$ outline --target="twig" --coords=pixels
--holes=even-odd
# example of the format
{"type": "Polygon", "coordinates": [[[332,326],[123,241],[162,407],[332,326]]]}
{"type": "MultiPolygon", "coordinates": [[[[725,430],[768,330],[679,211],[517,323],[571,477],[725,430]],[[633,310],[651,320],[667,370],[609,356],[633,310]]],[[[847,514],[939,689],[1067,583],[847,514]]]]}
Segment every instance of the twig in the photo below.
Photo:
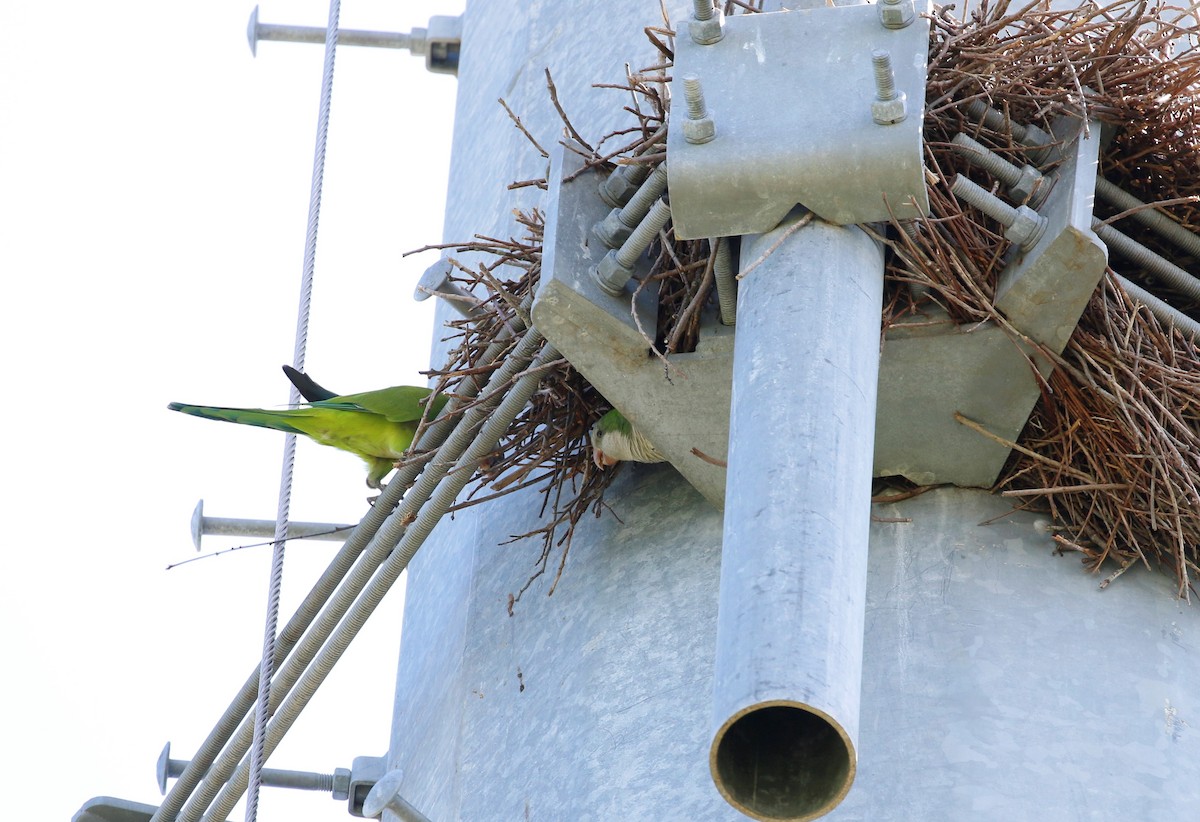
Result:
{"type": "Polygon", "coordinates": [[[814,214],[809,212],[782,233],[772,244],[769,248],[736,275],[736,280],[741,280],[762,263],[776,250],[780,247],[786,239],[812,221],[814,214]]]}

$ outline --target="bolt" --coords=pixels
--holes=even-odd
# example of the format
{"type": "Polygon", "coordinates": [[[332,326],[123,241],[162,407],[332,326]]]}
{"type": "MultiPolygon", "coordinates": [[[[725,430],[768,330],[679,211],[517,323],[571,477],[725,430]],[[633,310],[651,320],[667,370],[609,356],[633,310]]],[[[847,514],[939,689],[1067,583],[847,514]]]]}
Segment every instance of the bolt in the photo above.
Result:
{"type": "Polygon", "coordinates": [[[689,33],[693,41],[700,45],[711,45],[721,40],[724,35],[724,14],[723,9],[713,7],[712,0],[694,0],[694,16],[689,22],[689,33]]]}
{"type": "Polygon", "coordinates": [[[730,246],[733,238],[729,237],[710,238],[710,246],[715,246],[714,277],[719,303],[721,323],[728,326],[736,325],[737,284],[733,274],[732,257],[730,246]]]}
{"type": "Polygon", "coordinates": [[[871,53],[877,90],[877,99],[883,101],[895,100],[896,94],[894,74],[889,51],[884,50],[876,50],[871,53]]]}
{"type": "Polygon", "coordinates": [[[703,92],[699,78],[693,75],[688,75],[683,78],[685,100],[687,105],[688,117],[683,123],[683,130],[686,141],[691,144],[703,144],[709,142],[715,138],[715,125],[706,107],[703,92]]]}
{"type": "Polygon", "coordinates": [[[448,302],[458,313],[467,318],[472,318],[480,314],[479,301],[475,296],[452,281],[450,276],[454,265],[447,259],[442,259],[427,268],[421,277],[414,291],[414,300],[423,301],[433,294],[448,302]]]}
{"type": "Polygon", "coordinates": [[[654,201],[660,197],[667,187],[667,172],[665,163],[660,163],[636,191],[625,206],[619,209],[614,208],[593,230],[599,239],[610,248],[618,248],[646,216],[654,201]]]}
{"type": "Polygon", "coordinates": [[[633,275],[633,268],[639,258],[670,219],[671,213],[670,207],[663,199],[657,199],[644,219],[618,249],[610,250],[591,271],[592,277],[605,293],[615,297],[622,294],[626,284],[633,275]]]}
{"type": "Polygon", "coordinates": [[[1032,125],[1025,125],[1011,121],[1002,113],[992,108],[983,100],[977,99],[968,104],[968,113],[979,120],[990,129],[1002,133],[1010,133],[1014,139],[1025,146],[1030,157],[1035,163],[1043,163],[1049,158],[1053,137],[1039,127],[1032,125]]]}
{"type": "MultiPolygon", "coordinates": [[[[204,502],[201,498],[194,510],[191,521],[191,533],[195,549],[200,551],[202,537],[208,535],[265,537],[273,539],[275,532],[275,521],[228,518],[205,517],[203,511],[204,502]]],[[[290,539],[308,538],[310,539],[344,541],[354,526],[347,524],[341,524],[306,522],[289,522],[288,533],[290,539]]]]}
{"type": "Polygon", "coordinates": [[[428,818],[412,806],[400,793],[400,787],[403,780],[403,772],[397,769],[389,772],[373,786],[363,801],[362,816],[369,818],[379,818],[386,809],[390,811],[403,822],[431,822],[428,818]]]}
{"type": "Polygon", "coordinates": [[[906,97],[904,92],[896,90],[894,73],[890,53],[885,50],[874,50],[871,57],[873,65],[876,87],[876,99],[872,104],[872,118],[878,125],[891,125],[903,121],[907,116],[906,97]]]}
{"type": "Polygon", "coordinates": [[[1004,236],[1025,251],[1031,249],[1043,235],[1048,221],[1034,210],[1024,205],[1013,208],[961,174],[956,176],[950,191],[958,198],[970,204],[1005,226],[1004,236]]]}
{"type": "Polygon", "coordinates": [[[650,166],[643,163],[618,166],[606,179],[599,184],[598,191],[603,201],[608,205],[614,208],[620,208],[626,203],[650,173],[650,166]]]}
{"type": "Polygon", "coordinates": [[[915,18],[915,12],[911,0],[879,0],[877,7],[881,23],[888,29],[902,29],[911,24],[915,18]]]}
{"type": "Polygon", "coordinates": [[[1149,208],[1147,204],[1097,174],[1095,194],[1121,211],[1133,211],[1130,216],[1191,255],[1200,258],[1200,237],[1176,223],[1156,208],[1149,208]]]}
{"type": "Polygon", "coordinates": [[[1016,166],[990,150],[964,133],[957,133],[951,142],[955,150],[970,162],[986,171],[1005,185],[1012,199],[1020,203],[1026,203],[1035,209],[1044,203],[1050,189],[1050,185],[1044,185],[1043,175],[1031,165],[1016,166]]]}
{"type": "MultiPolygon", "coordinates": [[[[322,44],[326,43],[327,29],[318,27],[295,26],[259,23],[258,18],[258,5],[252,10],[247,29],[247,36],[252,53],[256,57],[256,44],[261,40],[322,44]]],[[[424,30],[418,28],[411,34],[338,29],[336,42],[340,45],[353,45],[384,48],[407,49],[414,53],[424,53],[424,30]]]]}
{"type": "MultiPolygon", "coordinates": [[[[262,785],[270,787],[281,787],[306,790],[329,792],[334,800],[343,800],[348,798],[351,773],[348,769],[338,768],[331,774],[275,769],[262,769],[262,785]]],[[[166,794],[167,780],[181,775],[191,761],[170,758],[170,742],[164,746],[158,760],[156,769],[158,785],[162,794],[166,794]]]]}
{"type": "Polygon", "coordinates": [[[684,87],[689,119],[698,120],[704,118],[707,114],[703,91],[699,80],[695,75],[684,76],[684,87]]]}
{"type": "Polygon", "coordinates": [[[1116,229],[1104,223],[1096,218],[1092,219],[1092,229],[1111,251],[1160,278],[1163,283],[1187,296],[1191,300],[1200,300],[1200,281],[1184,269],[1167,260],[1155,252],[1116,229]]]}

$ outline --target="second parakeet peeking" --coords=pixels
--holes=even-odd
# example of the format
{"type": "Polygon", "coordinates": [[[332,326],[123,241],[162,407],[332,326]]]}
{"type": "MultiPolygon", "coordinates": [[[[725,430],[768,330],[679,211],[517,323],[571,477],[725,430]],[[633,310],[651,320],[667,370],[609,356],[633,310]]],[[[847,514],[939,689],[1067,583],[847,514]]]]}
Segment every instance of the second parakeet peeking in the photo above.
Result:
{"type": "Polygon", "coordinates": [[[349,395],[333,395],[299,372],[285,368],[290,378],[309,402],[296,408],[260,409],[201,406],[172,402],[167,408],[194,416],[256,426],[305,435],[320,444],[335,447],[357,455],[368,464],[367,486],[376,489],[411,445],[419,422],[424,414],[432,420],[445,404],[447,397],[437,397],[426,407],[424,400],[432,392],[428,388],[413,386],[397,386],[349,395]]]}
{"type": "Polygon", "coordinates": [[[597,467],[604,468],[624,460],[648,463],[664,462],[666,459],[645,436],[633,428],[632,424],[617,409],[612,409],[599,419],[590,430],[593,450],[593,459],[597,467]]]}

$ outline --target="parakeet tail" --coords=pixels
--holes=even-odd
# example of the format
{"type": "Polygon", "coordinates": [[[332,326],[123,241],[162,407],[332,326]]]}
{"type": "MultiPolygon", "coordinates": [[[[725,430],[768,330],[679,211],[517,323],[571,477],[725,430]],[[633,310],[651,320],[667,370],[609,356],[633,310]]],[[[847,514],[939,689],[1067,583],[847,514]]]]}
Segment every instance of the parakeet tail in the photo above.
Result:
{"type": "Polygon", "coordinates": [[[284,410],[275,411],[262,409],[252,409],[200,406],[171,402],[168,409],[208,419],[220,420],[300,434],[307,433],[293,425],[289,418],[290,411],[284,410]]]}

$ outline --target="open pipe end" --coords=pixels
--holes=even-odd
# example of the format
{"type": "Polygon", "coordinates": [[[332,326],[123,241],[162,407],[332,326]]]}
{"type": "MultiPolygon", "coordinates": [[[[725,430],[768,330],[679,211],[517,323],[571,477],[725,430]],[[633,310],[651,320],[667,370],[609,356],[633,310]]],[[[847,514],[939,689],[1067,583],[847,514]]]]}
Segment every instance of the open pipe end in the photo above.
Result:
{"type": "Polygon", "coordinates": [[[853,744],[839,724],[822,712],[798,702],[774,701],[753,705],[730,717],[716,733],[710,751],[710,769],[717,788],[727,801],[744,814],[758,820],[811,820],[830,812],[848,793],[856,772],[856,756],[853,744]]]}

